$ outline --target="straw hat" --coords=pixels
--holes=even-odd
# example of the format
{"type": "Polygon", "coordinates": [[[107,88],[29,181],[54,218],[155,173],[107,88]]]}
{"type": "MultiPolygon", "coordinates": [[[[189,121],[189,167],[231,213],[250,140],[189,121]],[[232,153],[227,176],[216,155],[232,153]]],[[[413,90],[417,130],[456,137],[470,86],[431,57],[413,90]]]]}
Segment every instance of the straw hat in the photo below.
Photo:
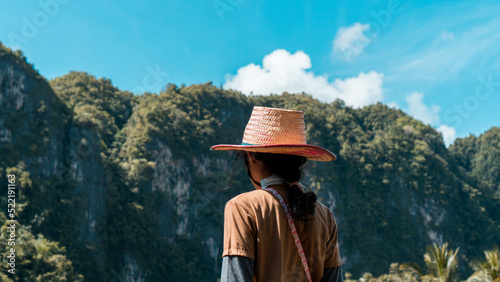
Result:
{"type": "Polygon", "coordinates": [[[285,154],[303,156],[311,160],[322,161],[332,161],[336,160],[336,156],[328,150],[318,146],[310,145],[306,143],[306,134],[304,120],[304,115],[302,111],[295,111],[283,109],[255,106],[249,121],[246,127],[241,145],[234,145],[224,144],[212,146],[211,150],[219,151],[238,150],[253,152],[285,154]]]}

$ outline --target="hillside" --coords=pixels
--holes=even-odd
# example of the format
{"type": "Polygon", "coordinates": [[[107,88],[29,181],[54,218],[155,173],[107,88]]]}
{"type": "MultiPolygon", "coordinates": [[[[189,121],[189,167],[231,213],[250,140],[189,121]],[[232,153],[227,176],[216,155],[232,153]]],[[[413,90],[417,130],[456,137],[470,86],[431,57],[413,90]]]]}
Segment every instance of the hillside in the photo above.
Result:
{"type": "MultiPolygon", "coordinates": [[[[340,99],[330,104],[321,103],[305,93],[247,97],[238,92],[217,88],[210,83],[179,87],[170,83],[160,94],[133,95],[115,87],[109,79],[98,79],[84,72],[73,72],[48,82],[36,72],[23,56],[0,45],[0,187],[7,187],[7,173],[17,173],[23,186],[17,199],[19,224],[30,234],[43,234],[49,244],[59,244],[50,255],[65,256],[60,265],[20,267],[26,277],[50,272],[56,277],[82,274],[85,281],[215,281],[220,274],[224,204],[232,197],[252,187],[240,162],[234,162],[234,153],[208,151],[211,145],[222,143],[240,143],[242,133],[254,105],[303,110],[305,114],[308,143],[322,146],[337,154],[338,160],[333,163],[309,163],[304,181],[334,213],[338,223],[341,254],[345,269],[357,277],[368,271],[376,275],[387,272],[391,263],[413,261],[422,264],[422,256],[428,244],[449,242],[452,248],[460,247],[462,277],[470,276],[469,261],[481,257],[484,250],[500,244],[500,130],[497,126],[480,135],[459,139],[448,149],[437,131],[399,110],[392,109],[380,103],[360,109],[347,108],[340,99]],[[235,181],[230,189],[220,192],[230,181],[232,175],[235,181]]],[[[6,226],[6,219],[2,215],[0,225],[6,226]]],[[[3,195],[0,205],[7,206],[3,195]]]]}

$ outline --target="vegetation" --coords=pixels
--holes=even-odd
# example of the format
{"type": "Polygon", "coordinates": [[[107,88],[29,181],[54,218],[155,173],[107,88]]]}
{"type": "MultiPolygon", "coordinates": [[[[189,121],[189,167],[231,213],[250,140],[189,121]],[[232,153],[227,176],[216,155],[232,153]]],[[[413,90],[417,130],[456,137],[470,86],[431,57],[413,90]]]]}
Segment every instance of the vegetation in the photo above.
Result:
{"type": "Polygon", "coordinates": [[[103,140],[104,151],[111,146],[117,133],[124,125],[132,113],[132,109],[137,102],[137,98],[132,93],[121,91],[112,85],[111,80],[102,78],[99,80],[92,76],[82,72],[71,72],[65,76],[56,78],[49,83],[59,98],[73,111],[73,122],[78,126],[92,129],[99,133],[99,137],[103,140]]]}
{"type": "MultiPolygon", "coordinates": [[[[86,73],[73,72],[48,82],[35,71],[22,55],[0,46],[0,66],[15,71],[1,74],[0,103],[0,132],[10,131],[12,139],[0,141],[0,187],[7,187],[6,173],[14,173],[18,177],[19,188],[16,200],[21,237],[27,242],[22,277],[30,281],[57,279],[77,280],[215,281],[220,274],[222,243],[223,211],[227,200],[251,187],[241,163],[233,163],[234,154],[208,151],[211,145],[223,143],[238,144],[254,105],[278,107],[305,111],[308,143],[322,146],[336,153],[339,159],[333,163],[309,162],[303,182],[317,193],[321,201],[334,211],[339,228],[340,248],[347,281],[359,276],[364,281],[415,281],[421,278],[449,280],[470,278],[495,281],[498,277],[498,250],[489,252],[483,260],[483,251],[500,244],[500,149],[500,128],[494,127],[481,135],[459,139],[447,149],[438,131],[398,110],[394,110],[380,103],[359,109],[348,108],[340,99],[327,105],[304,93],[246,97],[239,92],[220,89],[210,83],[187,86],[168,85],[161,93],[136,95],[117,89],[108,78],[98,79],[86,73]],[[16,110],[16,97],[7,85],[17,78],[10,73],[25,74],[25,96],[23,106],[16,110]],[[425,274],[395,262],[407,261],[426,266],[425,274]],[[435,243],[450,241],[453,249],[435,243]],[[231,189],[220,191],[232,179],[231,189]],[[433,246],[423,255],[427,245],[433,246]]],[[[21,278],[0,276],[3,280],[21,278]]],[[[2,258],[7,251],[2,243],[2,258]]]]}
{"type": "Polygon", "coordinates": [[[416,264],[406,264],[402,267],[410,268],[417,272],[421,277],[421,278],[424,281],[450,282],[455,280],[458,268],[458,259],[457,255],[459,250],[458,248],[454,251],[448,249],[448,243],[446,243],[441,246],[437,246],[437,244],[433,244],[432,246],[428,246],[424,258],[428,274],[423,275],[421,268],[416,264]]]}
{"type": "Polygon", "coordinates": [[[418,277],[418,273],[410,268],[404,266],[397,263],[391,263],[388,274],[383,274],[379,277],[375,277],[369,272],[363,274],[361,278],[357,280],[353,278],[352,274],[346,272],[344,276],[344,281],[347,282],[390,282],[413,282],[420,281],[418,277]]]}
{"type": "MultiPolygon", "coordinates": [[[[393,263],[390,266],[389,273],[375,278],[371,273],[366,273],[361,276],[359,280],[354,279],[351,273],[346,272],[344,281],[349,282],[381,282],[390,281],[394,282],[401,281],[437,281],[435,282],[461,281],[458,277],[458,256],[459,249],[452,250],[448,249],[448,243],[444,243],[443,245],[439,246],[435,244],[427,246],[427,250],[424,257],[426,272],[425,276],[420,266],[416,263],[407,263],[403,264],[393,263]]],[[[498,247],[484,252],[485,260],[475,260],[470,264],[475,271],[466,281],[469,282],[483,282],[500,281],[500,263],[499,258],[500,252],[498,247]]]]}
{"type": "Polygon", "coordinates": [[[488,281],[496,281],[496,282],[500,281],[500,251],[498,247],[493,248],[495,249],[484,251],[485,259],[483,260],[474,261],[470,264],[475,271],[475,273],[466,281],[470,282],[488,281]]]}
{"type": "MultiPolygon", "coordinates": [[[[1,256],[0,273],[0,280],[8,282],[11,281],[83,281],[83,276],[79,274],[75,271],[71,261],[67,257],[65,247],[61,247],[59,243],[47,239],[41,234],[36,235],[32,234],[30,225],[18,224],[7,220],[4,213],[0,213],[0,252],[1,256]],[[12,269],[8,264],[12,248],[15,248],[15,265],[14,269],[15,275],[11,275],[8,271],[12,269]],[[9,243],[8,239],[11,232],[7,229],[15,224],[15,245],[9,243]]],[[[21,201],[17,206],[17,212],[21,213],[26,206],[26,202],[21,201]]],[[[1,202],[2,206],[7,206],[7,200],[2,198],[1,202]]],[[[12,170],[8,173],[17,173],[12,170]]],[[[23,200],[22,196],[16,199],[23,200]]]]}

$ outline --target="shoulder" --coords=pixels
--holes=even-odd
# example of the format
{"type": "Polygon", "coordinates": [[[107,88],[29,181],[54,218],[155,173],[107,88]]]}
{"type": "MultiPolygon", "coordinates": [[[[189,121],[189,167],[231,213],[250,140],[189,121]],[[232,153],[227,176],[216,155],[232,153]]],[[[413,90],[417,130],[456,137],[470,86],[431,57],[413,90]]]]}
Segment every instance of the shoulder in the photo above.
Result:
{"type": "Polygon", "coordinates": [[[331,210],[319,201],[317,201],[316,205],[316,209],[315,213],[324,220],[328,222],[333,222],[333,224],[336,224],[335,216],[331,210]]]}
{"type": "Polygon", "coordinates": [[[226,204],[226,209],[231,208],[237,207],[247,209],[255,209],[256,207],[269,202],[272,201],[273,197],[270,193],[260,189],[247,192],[243,193],[236,196],[230,200],[226,204]]]}

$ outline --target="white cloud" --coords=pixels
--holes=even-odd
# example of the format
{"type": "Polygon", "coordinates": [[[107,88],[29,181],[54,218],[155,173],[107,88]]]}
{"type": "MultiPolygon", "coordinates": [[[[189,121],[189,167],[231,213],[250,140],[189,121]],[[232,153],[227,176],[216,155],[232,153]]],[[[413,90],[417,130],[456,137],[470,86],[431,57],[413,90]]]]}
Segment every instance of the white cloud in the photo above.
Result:
{"type": "Polygon", "coordinates": [[[273,93],[279,94],[285,91],[293,93],[298,93],[305,92],[324,102],[331,102],[338,98],[344,100],[346,104],[356,107],[360,107],[378,102],[383,99],[383,95],[382,86],[384,75],[373,71],[366,73],[361,72],[358,76],[344,79],[336,79],[331,84],[326,76],[316,75],[312,72],[307,70],[312,67],[310,57],[302,51],[298,51],[292,54],[287,51],[282,49],[278,49],[265,56],[262,62],[262,66],[253,64],[239,68],[236,75],[226,75],[225,89],[233,89],[238,90],[247,95],[254,94],[267,95],[273,93]]]}
{"type": "MultiPolygon", "coordinates": [[[[435,125],[440,123],[439,112],[442,108],[436,105],[431,105],[430,107],[423,102],[424,94],[419,92],[415,92],[411,94],[406,98],[409,107],[407,111],[411,115],[415,118],[420,120],[428,124],[433,124],[435,125]]],[[[444,142],[448,147],[455,140],[456,136],[456,129],[445,124],[441,124],[437,129],[442,134],[444,142]]]]}
{"type": "Polygon", "coordinates": [[[359,22],[349,27],[340,27],[337,32],[333,41],[333,46],[332,55],[335,56],[339,53],[343,55],[346,60],[349,61],[358,56],[362,53],[365,47],[370,43],[370,39],[363,33],[370,28],[370,24],[360,24],[359,22]]]}
{"type": "Polygon", "coordinates": [[[399,105],[395,102],[394,101],[392,102],[387,103],[387,106],[390,108],[396,109],[400,109],[399,105]]]}
{"type": "Polygon", "coordinates": [[[427,124],[436,124],[440,122],[439,112],[442,108],[440,106],[436,105],[427,106],[423,101],[424,94],[419,92],[415,92],[411,94],[406,98],[409,107],[407,112],[415,118],[420,120],[427,124]]]}
{"type": "Polygon", "coordinates": [[[454,141],[456,137],[456,130],[452,127],[442,124],[444,125],[440,125],[437,130],[442,133],[444,141],[447,146],[451,145],[454,141]]]}
{"type": "Polygon", "coordinates": [[[360,107],[381,101],[383,97],[382,85],[383,79],[383,74],[380,74],[374,71],[367,73],[360,73],[357,77],[347,78],[344,80],[336,79],[332,85],[333,88],[340,90],[339,97],[345,101],[347,105],[351,105],[355,107],[360,107]]]}

